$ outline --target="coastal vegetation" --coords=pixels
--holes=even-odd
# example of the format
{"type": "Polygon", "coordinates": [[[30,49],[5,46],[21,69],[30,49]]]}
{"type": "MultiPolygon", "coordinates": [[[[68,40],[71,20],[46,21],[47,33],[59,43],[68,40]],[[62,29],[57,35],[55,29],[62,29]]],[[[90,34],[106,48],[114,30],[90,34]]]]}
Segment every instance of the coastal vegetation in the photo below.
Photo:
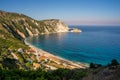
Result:
{"type": "MultiPolygon", "coordinates": [[[[73,70],[68,69],[60,68],[56,70],[50,71],[52,70],[48,71],[45,71],[45,69],[40,68],[36,70],[30,70],[14,69],[8,69],[0,68],[0,80],[119,80],[120,76],[119,78],[120,74],[119,75],[120,67],[120,66],[117,61],[118,60],[112,60],[110,64],[106,66],[93,67],[86,69],[71,69],[73,70]],[[104,77],[101,77],[102,76],[104,77]]],[[[30,64],[27,65],[30,66],[30,64]]],[[[93,64],[96,65],[98,64],[93,64]]]]}
{"type": "MultiPolygon", "coordinates": [[[[47,67],[47,68],[51,66],[51,67],[55,69],[58,68],[65,68],[65,67],[66,64],[57,63],[60,61],[57,61],[57,62],[53,60],[47,61],[45,60],[48,60],[46,56],[45,59],[41,60],[38,59],[38,57],[44,58],[44,56],[40,56],[36,54],[36,50],[34,49],[30,49],[32,48],[27,45],[25,45],[24,41],[26,37],[35,36],[40,34],[44,34],[60,32],[68,32],[69,30],[68,26],[63,22],[57,19],[44,20],[40,21],[35,20],[23,14],[14,13],[10,12],[0,11],[0,64],[5,68],[11,69],[11,66],[15,64],[15,67],[12,68],[27,69],[35,69],[40,67],[41,66],[47,67]]],[[[71,67],[67,66],[68,67],[70,68],[71,67]]]]}
{"type": "Polygon", "coordinates": [[[26,37],[31,36],[37,35],[41,34],[52,33],[59,31],[67,31],[68,29],[67,25],[62,22],[59,20],[55,19],[39,21],[33,19],[23,14],[12,13],[3,11],[0,11],[0,64],[5,68],[11,68],[12,65],[16,66],[12,68],[27,69],[32,69],[34,68],[32,64],[30,67],[29,62],[35,63],[39,63],[38,62],[36,58],[35,52],[33,49],[33,51],[29,51],[30,49],[30,47],[24,44],[24,41],[26,37]],[[55,26],[57,27],[54,27],[55,26]],[[60,26],[62,27],[59,27],[60,26]]]}
{"type": "MultiPolygon", "coordinates": [[[[60,59],[58,62],[57,59],[52,60],[38,54],[36,56],[37,51],[27,45],[25,45],[24,41],[26,37],[42,34],[54,33],[59,32],[67,32],[69,28],[68,27],[68,26],[59,20],[54,19],[48,20],[38,21],[31,18],[27,16],[22,14],[12,13],[1,11],[0,12],[0,80],[118,80],[120,75],[119,73],[120,71],[120,66],[117,60],[113,59],[110,64],[106,65],[108,66],[103,66],[99,64],[90,63],[90,67],[88,68],[78,68],[74,68],[74,69],[68,66],[72,64],[68,64],[64,62],[66,61],[60,59]],[[37,58],[40,57],[40,60],[37,58]],[[103,76],[102,78],[100,77],[103,76]]],[[[79,32],[79,30],[76,29],[74,30],[79,32]]]]}

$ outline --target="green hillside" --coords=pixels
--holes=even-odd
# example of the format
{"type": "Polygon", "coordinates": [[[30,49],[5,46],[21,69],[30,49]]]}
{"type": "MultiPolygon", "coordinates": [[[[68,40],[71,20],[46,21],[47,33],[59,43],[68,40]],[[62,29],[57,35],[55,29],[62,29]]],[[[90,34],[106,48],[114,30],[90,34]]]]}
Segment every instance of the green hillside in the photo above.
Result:
{"type": "Polygon", "coordinates": [[[19,68],[26,69],[33,68],[35,68],[31,65],[28,66],[30,60],[31,60],[35,62],[36,62],[36,58],[34,54],[27,54],[26,51],[27,50],[30,48],[24,44],[24,39],[27,37],[42,34],[54,33],[58,31],[59,29],[61,30],[59,27],[58,29],[59,25],[61,25],[63,26],[62,30],[65,26],[65,29],[67,32],[68,28],[64,23],[59,20],[55,19],[39,21],[33,19],[23,14],[14,13],[2,11],[0,11],[0,65],[4,68],[8,68],[8,69],[12,67],[10,66],[14,65],[15,66],[11,68],[19,68]],[[23,53],[21,55],[18,51],[18,49],[22,49],[23,53]],[[18,60],[14,58],[16,57],[14,56],[17,56],[18,60]],[[11,54],[12,53],[14,54],[11,54]]]}
{"type": "MultiPolygon", "coordinates": [[[[0,11],[0,80],[119,80],[120,78],[120,66],[117,60],[112,60],[111,63],[106,66],[101,66],[103,65],[91,63],[90,66],[90,68],[82,69],[64,69],[62,68],[55,70],[46,69],[44,65],[46,62],[45,60],[41,60],[41,62],[38,62],[37,58],[36,60],[36,55],[32,53],[32,52],[28,54],[27,51],[31,48],[24,44],[25,37],[34,36],[42,34],[46,34],[60,32],[67,32],[69,29],[67,25],[59,20],[55,19],[39,21],[33,19],[27,16],[22,14],[0,11]],[[41,67],[35,67],[39,65],[41,67]]],[[[55,64],[55,62],[53,61],[49,61],[53,64],[55,64]]]]}

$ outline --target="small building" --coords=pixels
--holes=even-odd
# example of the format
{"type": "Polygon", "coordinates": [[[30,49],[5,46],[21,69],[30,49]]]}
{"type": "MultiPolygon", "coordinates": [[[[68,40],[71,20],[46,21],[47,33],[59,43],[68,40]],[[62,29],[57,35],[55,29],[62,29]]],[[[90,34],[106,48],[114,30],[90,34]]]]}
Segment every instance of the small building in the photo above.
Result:
{"type": "Polygon", "coordinates": [[[43,60],[44,58],[44,60],[49,58],[45,56],[40,56],[40,60],[43,60]]]}
{"type": "Polygon", "coordinates": [[[25,52],[29,53],[35,53],[36,51],[32,49],[30,49],[25,52]]]}
{"type": "Polygon", "coordinates": [[[18,52],[23,53],[23,49],[21,47],[20,49],[19,47],[18,52]]]}

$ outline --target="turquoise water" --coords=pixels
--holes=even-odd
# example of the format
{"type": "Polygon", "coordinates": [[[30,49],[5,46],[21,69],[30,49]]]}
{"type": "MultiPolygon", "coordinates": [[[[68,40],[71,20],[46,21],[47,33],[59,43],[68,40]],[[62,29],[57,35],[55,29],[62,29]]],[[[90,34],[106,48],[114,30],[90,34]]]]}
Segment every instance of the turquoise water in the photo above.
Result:
{"type": "MultiPolygon", "coordinates": [[[[59,33],[51,34],[41,35],[36,37],[28,38],[27,41],[28,42],[33,45],[39,48],[49,52],[53,54],[69,60],[77,62],[89,63],[92,62],[104,65],[108,64],[113,59],[117,59],[120,63],[120,27],[112,26],[80,26],[76,26],[76,27],[81,29],[84,32],[78,33],[69,33],[71,32],[65,33],[59,33]]],[[[73,27],[75,26],[71,26],[69,27],[73,27]]]]}

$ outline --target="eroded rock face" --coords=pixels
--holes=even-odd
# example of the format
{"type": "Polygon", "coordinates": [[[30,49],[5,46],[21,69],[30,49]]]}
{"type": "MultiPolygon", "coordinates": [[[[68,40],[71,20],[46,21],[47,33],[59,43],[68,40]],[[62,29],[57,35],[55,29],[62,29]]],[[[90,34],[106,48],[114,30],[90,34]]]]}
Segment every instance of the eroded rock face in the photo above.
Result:
{"type": "Polygon", "coordinates": [[[26,38],[24,34],[18,30],[16,30],[19,36],[20,35],[24,40],[26,38]]]}
{"type": "Polygon", "coordinates": [[[13,34],[14,37],[16,37],[16,36],[20,39],[24,39],[29,36],[32,36],[42,34],[56,33],[61,32],[68,32],[69,30],[68,26],[63,22],[57,19],[44,20],[40,21],[35,20],[27,16],[22,14],[12,13],[8,12],[0,11],[0,22],[1,26],[3,26],[8,32],[13,34]]]}
{"type": "Polygon", "coordinates": [[[69,29],[67,25],[64,23],[60,21],[59,21],[56,26],[57,28],[56,27],[56,32],[68,32],[69,29]]]}
{"type": "Polygon", "coordinates": [[[62,32],[68,32],[69,30],[68,26],[63,22],[59,20],[55,19],[50,19],[52,20],[45,20],[43,21],[45,26],[46,26],[46,29],[45,29],[47,33],[51,33],[62,32]]]}
{"type": "Polygon", "coordinates": [[[27,32],[29,36],[33,36],[33,33],[26,27],[27,32]]]}

